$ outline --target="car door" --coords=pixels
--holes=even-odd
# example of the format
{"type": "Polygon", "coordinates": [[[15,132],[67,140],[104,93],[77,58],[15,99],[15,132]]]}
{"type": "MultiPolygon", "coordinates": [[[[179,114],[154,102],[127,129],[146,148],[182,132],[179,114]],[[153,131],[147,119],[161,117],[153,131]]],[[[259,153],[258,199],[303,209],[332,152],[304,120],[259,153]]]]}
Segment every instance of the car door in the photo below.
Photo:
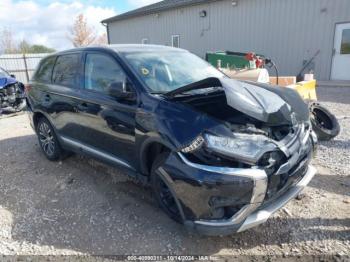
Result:
{"type": "MultiPolygon", "coordinates": [[[[118,162],[125,166],[132,166],[135,162],[135,114],[137,105],[136,100],[122,99],[117,99],[109,94],[108,88],[112,83],[116,83],[126,82],[127,78],[126,74],[112,55],[96,52],[85,52],[84,80],[84,87],[83,98],[78,108],[79,112],[80,125],[84,126],[82,133],[80,135],[80,140],[87,146],[98,154],[109,158],[113,157],[118,162]]],[[[136,93],[133,87],[129,86],[130,90],[136,93]]]]}
{"type": "Polygon", "coordinates": [[[350,80],[350,75],[349,71],[350,65],[350,23],[342,23],[336,25],[336,28],[334,40],[334,50],[332,66],[331,79],[334,80],[350,80]]]}
{"type": "Polygon", "coordinates": [[[79,52],[64,54],[57,56],[53,69],[51,81],[50,85],[47,85],[47,89],[42,100],[42,105],[47,107],[47,110],[56,129],[57,133],[60,137],[78,140],[80,137],[82,127],[76,119],[78,118],[78,112],[77,108],[80,103],[80,96],[81,92],[80,89],[81,85],[80,81],[82,52],[79,52]]]}

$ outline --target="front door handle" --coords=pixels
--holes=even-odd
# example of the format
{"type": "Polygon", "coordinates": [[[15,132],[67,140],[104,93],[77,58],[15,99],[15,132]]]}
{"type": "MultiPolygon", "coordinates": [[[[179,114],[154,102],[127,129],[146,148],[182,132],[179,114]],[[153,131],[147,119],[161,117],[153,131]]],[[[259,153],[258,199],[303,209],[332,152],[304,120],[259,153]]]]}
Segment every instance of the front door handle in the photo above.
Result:
{"type": "Polygon", "coordinates": [[[45,95],[45,99],[44,97],[45,102],[50,102],[51,98],[49,94],[45,95]]]}
{"type": "Polygon", "coordinates": [[[88,104],[84,102],[85,103],[82,103],[77,106],[79,111],[87,111],[89,107],[88,108],[88,104]]]}

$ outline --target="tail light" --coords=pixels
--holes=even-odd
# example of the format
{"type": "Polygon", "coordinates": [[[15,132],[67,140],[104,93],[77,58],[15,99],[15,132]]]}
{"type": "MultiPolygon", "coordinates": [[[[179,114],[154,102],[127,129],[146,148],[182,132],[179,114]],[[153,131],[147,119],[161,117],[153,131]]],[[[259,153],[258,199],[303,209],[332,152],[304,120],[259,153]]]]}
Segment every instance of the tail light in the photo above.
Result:
{"type": "Polygon", "coordinates": [[[32,87],[30,84],[25,84],[24,87],[25,93],[29,93],[32,87]]]}

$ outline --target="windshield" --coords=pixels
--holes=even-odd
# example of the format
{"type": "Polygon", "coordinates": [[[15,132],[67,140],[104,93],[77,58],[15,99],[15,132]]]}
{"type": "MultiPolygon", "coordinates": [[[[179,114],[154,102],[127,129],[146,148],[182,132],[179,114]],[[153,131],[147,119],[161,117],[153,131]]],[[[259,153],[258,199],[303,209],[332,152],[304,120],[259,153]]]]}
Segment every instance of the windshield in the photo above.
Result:
{"type": "Polygon", "coordinates": [[[125,53],[124,56],[135,71],[150,90],[154,93],[166,93],[195,82],[211,77],[222,78],[224,75],[205,61],[195,55],[185,51],[159,51],[161,52],[150,51],[146,52],[141,52],[125,53]]]}
{"type": "Polygon", "coordinates": [[[4,70],[1,68],[0,69],[0,78],[6,78],[10,77],[8,73],[4,70]]]}

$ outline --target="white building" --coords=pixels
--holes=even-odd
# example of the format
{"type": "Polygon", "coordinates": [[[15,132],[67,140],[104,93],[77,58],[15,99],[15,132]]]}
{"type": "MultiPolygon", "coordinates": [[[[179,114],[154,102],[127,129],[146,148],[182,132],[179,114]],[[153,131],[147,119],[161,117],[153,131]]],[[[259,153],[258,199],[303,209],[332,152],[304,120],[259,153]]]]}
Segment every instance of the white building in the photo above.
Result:
{"type": "Polygon", "coordinates": [[[134,10],[102,21],[107,27],[109,42],[113,44],[126,43],[145,43],[179,46],[192,52],[204,58],[207,51],[223,51],[227,50],[241,52],[253,51],[271,58],[276,61],[282,75],[297,75],[304,63],[312,57],[319,50],[319,54],[307,70],[313,69],[317,79],[322,80],[334,79],[339,80],[350,80],[350,0],[167,0],[134,10]]]}

